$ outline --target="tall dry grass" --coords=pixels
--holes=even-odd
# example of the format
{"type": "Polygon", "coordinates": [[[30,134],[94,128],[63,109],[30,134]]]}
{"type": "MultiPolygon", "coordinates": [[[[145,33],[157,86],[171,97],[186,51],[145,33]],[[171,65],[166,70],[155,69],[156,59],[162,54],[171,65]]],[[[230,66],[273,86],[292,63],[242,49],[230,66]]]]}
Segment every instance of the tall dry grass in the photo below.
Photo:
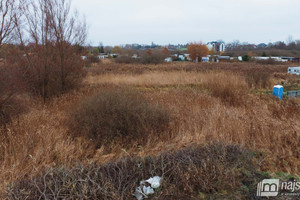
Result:
{"type": "MultiPolygon", "coordinates": [[[[216,141],[225,143],[238,144],[255,152],[263,153],[263,157],[260,164],[262,170],[279,171],[284,171],[293,174],[299,174],[300,166],[299,156],[300,150],[299,142],[300,136],[300,130],[299,115],[295,114],[300,112],[299,103],[295,104],[291,102],[279,102],[272,98],[260,99],[256,97],[248,96],[247,101],[247,106],[230,106],[219,99],[206,94],[200,94],[193,91],[187,91],[183,93],[176,91],[170,92],[162,92],[158,95],[151,94],[151,98],[164,102],[173,112],[177,114],[177,120],[173,129],[174,139],[171,143],[183,146],[193,143],[199,143],[204,144],[216,141]]],[[[164,145],[162,141],[161,147],[164,145]]]]}
{"type": "Polygon", "coordinates": [[[246,74],[252,72],[266,72],[270,74],[277,73],[286,73],[288,67],[293,66],[298,66],[294,63],[278,63],[275,65],[267,65],[256,63],[248,62],[224,63],[201,63],[179,62],[174,62],[155,65],[151,64],[147,65],[135,64],[119,64],[108,60],[97,65],[93,65],[93,67],[86,69],[90,75],[111,74],[140,74],[157,71],[160,72],[187,71],[185,72],[204,72],[213,70],[214,71],[218,70],[219,71],[228,71],[242,74],[246,74]]]}
{"type": "Polygon", "coordinates": [[[28,113],[23,114],[13,120],[4,127],[0,127],[0,177],[3,181],[0,185],[0,191],[3,191],[5,185],[22,177],[25,177],[30,174],[34,174],[39,172],[45,168],[62,164],[66,164],[67,165],[79,161],[85,162],[94,150],[90,150],[87,142],[79,139],[75,140],[67,135],[67,129],[65,125],[66,114],[65,111],[61,111],[61,106],[44,106],[37,103],[31,109],[28,113]]]}
{"type": "Polygon", "coordinates": [[[0,190],[4,191],[8,183],[19,180],[40,172],[45,168],[63,165],[72,166],[76,161],[85,164],[92,162],[102,163],[126,156],[131,155],[145,156],[158,154],[162,151],[171,151],[180,149],[193,143],[202,145],[216,142],[228,144],[238,144],[252,151],[257,156],[257,162],[261,170],[274,172],[282,171],[299,176],[300,166],[299,156],[300,152],[300,105],[298,101],[290,100],[279,101],[267,95],[255,94],[250,93],[244,76],[233,72],[213,71],[209,72],[197,71],[189,72],[180,70],[172,71],[165,71],[166,65],[154,72],[149,70],[139,74],[134,72],[126,74],[119,73],[90,75],[79,90],[66,94],[61,97],[54,99],[46,105],[37,104],[31,107],[29,112],[15,118],[1,130],[0,139],[0,177],[3,181],[0,185],[0,190]],[[100,90],[125,86],[135,88],[141,92],[143,96],[153,104],[158,103],[168,108],[174,117],[170,124],[169,134],[161,138],[151,138],[142,146],[123,149],[118,146],[110,146],[110,153],[101,148],[97,149],[91,148],[91,142],[83,138],[73,138],[69,133],[67,122],[70,109],[86,97],[94,94],[100,90]]]}
{"type": "Polygon", "coordinates": [[[150,99],[171,108],[172,112],[177,114],[177,121],[173,123],[172,132],[173,140],[168,142],[162,141],[144,148],[149,150],[148,153],[154,150],[158,152],[166,147],[175,148],[179,146],[184,146],[193,142],[206,144],[215,141],[233,144],[240,144],[245,147],[264,154],[265,158],[261,162],[262,169],[267,170],[280,170],[295,174],[299,172],[299,154],[300,150],[299,145],[300,131],[299,117],[296,113],[300,112],[299,102],[291,100],[285,100],[281,102],[271,97],[264,95],[251,94],[245,77],[241,75],[230,72],[225,72],[219,71],[195,73],[182,71],[174,72],[152,72],[140,74],[108,74],[93,76],[86,79],[86,83],[90,85],[113,84],[118,86],[125,85],[139,88],[150,99]]]}
{"type": "Polygon", "coordinates": [[[189,72],[181,70],[180,71],[162,72],[157,71],[140,74],[109,74],[96,75],[87,77],[84,81],[85,84],[90,85],[110,84],[120,86],[124,85],[139,86],[161,86],[165,85],[169,86],[184,85],[205,85],[207,88],[214,84],[216,86],[216,84],[222,85],[229,84],[240,86],[245,90],[245,81],[240,75],[236,75],[229,72],[211,71],[198,73],[196,72],[189,72]]]}

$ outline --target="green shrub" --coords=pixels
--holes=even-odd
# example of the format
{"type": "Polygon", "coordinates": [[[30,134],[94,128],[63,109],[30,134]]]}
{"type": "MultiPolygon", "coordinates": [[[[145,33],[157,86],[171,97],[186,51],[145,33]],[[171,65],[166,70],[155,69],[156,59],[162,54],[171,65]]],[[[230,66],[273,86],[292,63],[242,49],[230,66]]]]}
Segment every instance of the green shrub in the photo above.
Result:
{"type": "Polygon", "coordinates": [[[250,61],[250,57],[248,55],[244,55],[243,57],[242,55],[242,60],[247,62],[250,61]]]}
{"type": "Polygon", "coordinates": [[[70,115],[70,130],[77,136],[83,136],[93,141],[97,147],[101,146],[103,144],[110,144],[113,142],[120,142],[125,146],[130,145],[134,142],[143,143],[147,140],[149,136],[156,136],[161,134],[168,125],[170,120],[170,115],[168,110],[158,105],[153,105],[148,102],[138,93],[130,90],[122,89],[116,89],[110,90],[103,91],[89,98],[81,103],[70,115]]]}

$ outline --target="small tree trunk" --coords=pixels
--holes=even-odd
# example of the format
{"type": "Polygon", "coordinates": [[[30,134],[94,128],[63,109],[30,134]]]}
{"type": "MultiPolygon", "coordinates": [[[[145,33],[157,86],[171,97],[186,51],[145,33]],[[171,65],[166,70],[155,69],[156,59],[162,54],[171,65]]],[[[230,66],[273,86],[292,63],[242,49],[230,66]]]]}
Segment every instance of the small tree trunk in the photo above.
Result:
{"type": "Polygon", "coordinates": [[[60,57],[61,73],[61,82],[62,92],[66,91],[65,90],[65,72],[64,67],[65,69],[64,62],[65,57],[64,55],[63,48],[61,48],[60,51],[60,57]]]}

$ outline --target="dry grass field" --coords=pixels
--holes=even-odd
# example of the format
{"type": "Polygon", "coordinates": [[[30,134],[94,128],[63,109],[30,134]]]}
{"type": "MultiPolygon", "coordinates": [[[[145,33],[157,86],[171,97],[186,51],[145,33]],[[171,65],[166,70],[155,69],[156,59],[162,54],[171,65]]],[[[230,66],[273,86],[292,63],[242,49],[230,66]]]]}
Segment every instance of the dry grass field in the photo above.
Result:
{"type": "MultiPolygon", "coordinates": [[[[191,150],[183,151],[197,145],[196,150],[200,152],[213,151],[202,155],[214,155],[213,158],[204,158],[208,171],[193,169],[192,171],[186,170],[186,180],[196,184],[182,186],[189,197],[177,197],[177,199],[192,199],[193,192],[197,190],[198,199],[208,197],[204,195],[224,192],[224,196],[237,196],[243,194],[243,190],[238,194],[229,194],[234,188],[241,188],[242,178],[246,173],[238,174],[235,169],[238,165],[227,164],[233,162],[240,163],[239,158],[230,159],[231,155],[240,155],[224,149],[234,146],[241,152],[248,151],[252,156],[251,161],[243,161],[243,166],[251,162],[257,172],[250,172],[253,176],[258,173],[273,176],[283,174],[296,177],[300,177],[300,101],[296,99],[277,100],[268,93],[274,84],[282,84],[292,87],[297,87],[300,78],[286,74],[288,65],[263,65],[252,63],[227,63],[205,64],[181,63],[153,65],[134,65],[106,62],[87,69],[88,75],[83,82],[80,88],[53,99],[44,105],[39,100],[23,94],[22,98],[26,99],[28,111],[21,115],[16,117],[2,128],[0,136],[0,190],[3,194],[11,183],[18,183],[20,188],[25,188],[26,183],[19,182],[32,178],[47,169],[64,167],[71,168],[78,164],[85,166],[92,164],[106,167],[117,161],[127,159],[131,162],[139,162],[133,158],[141,159],[149,157],[157,161],[166,155],[166,159],[175,155],[186,154],[195,159],[191,150]],[[125,89],[137,92],[148,102],[152,105],[160,105],[169,110],[171,117],[168,127],[162,131],[155,134],[150,131],[144,133],[147,140],[143,142],[129,139],[115,140],[111,143],[96,147],[93,140],[82,136],[76,137],[71,133],[75,131],[69,128],[70,112],[91,96],[105,90],[125,89]],[[203,184],[198,187],[192,174],[197,172],[203,181],[207,173],[207,180],[219,182],[231,179],[232,183],[229,188],[220,188],[203,184]],[[219,152],[228,152],[219,161],[219,152]],[[217,159],[215,165],[208,160],[217,159]],[[215,180],[213,173],[217,174],[219,178],[215,180]],[[211,150],[210,144],[214,148],[222,150],[211,150]],[[223,169],[216,169],[216,164],[223,169]],[[181,154],[177,152],[182,150],[181,154]]],[[[102,199],[126,199],[128,191],[122,193],[112,192],[116,196],[107,196],[102,199]]],[[[184,173],[179,165],[177,173],[184,173]]],[[[10,192],[17,194],[18,188],[10,192]]],[[[179,181],[183,181],[183,177],[177,177],[179,181]]],[[[170,187],[176,187],[171,184],[170,178],[170,187]]],[[[251,195],[246,198],[251,199],[251,195]]]]}

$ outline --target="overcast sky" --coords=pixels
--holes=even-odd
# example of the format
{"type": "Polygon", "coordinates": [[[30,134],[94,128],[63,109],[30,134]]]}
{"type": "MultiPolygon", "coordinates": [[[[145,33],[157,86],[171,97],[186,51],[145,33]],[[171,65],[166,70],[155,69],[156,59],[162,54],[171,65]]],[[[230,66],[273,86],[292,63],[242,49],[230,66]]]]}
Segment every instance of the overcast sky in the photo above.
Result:
{"type": "Polygon", "coordinates": [[[300,0],[192,0],[73,0],[73,7],[77,9],[79,13],[85,15],[89,28],[88,44],[97,45],[101,42],[105,45],[113,45],[139,43],[140,44],[150,44],[152,41],[157,44],[171,44],[186,43],[196,41],[200,41],[207,42],[221,39],[227,42],[238,40],[242,42],[257,43],[265,42],[286,41],[289,35],[296,39],[300,39],[300,0]]]}

